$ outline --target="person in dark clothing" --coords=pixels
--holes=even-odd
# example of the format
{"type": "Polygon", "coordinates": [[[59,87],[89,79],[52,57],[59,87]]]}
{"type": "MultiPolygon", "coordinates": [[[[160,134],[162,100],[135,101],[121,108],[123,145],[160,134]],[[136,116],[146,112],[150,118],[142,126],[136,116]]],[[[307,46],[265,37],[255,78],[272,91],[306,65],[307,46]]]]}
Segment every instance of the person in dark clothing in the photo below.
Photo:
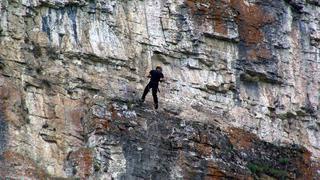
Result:
{"type": "Polygon", "coordinates": [[[164,78],[163,73],[162,75],[162,70],[161,66],[157,66],[155,70],[151,70],[149,73],[148,77],[150,78],[150,81],[147,85],[144,90],[144,92],[142,96],[141,101],[144,102],[145,98],[148,93],[151,88],[152,90],[152,94],[154,102],[154,105],[155,109],[158,109],[158,101],[157,94],[158,90],[159,82],[162,82],[164,78]]]}

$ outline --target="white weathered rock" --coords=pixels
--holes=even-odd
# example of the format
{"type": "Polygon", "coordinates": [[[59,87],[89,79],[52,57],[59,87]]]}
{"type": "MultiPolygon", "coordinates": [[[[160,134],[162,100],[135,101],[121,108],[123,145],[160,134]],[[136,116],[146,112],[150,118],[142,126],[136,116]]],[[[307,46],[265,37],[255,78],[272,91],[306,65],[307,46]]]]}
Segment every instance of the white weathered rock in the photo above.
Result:
{"type": "MultiPolygon", "coordinates": [[[[72,165],[65,169],[65,160],[69,153],[74,153],[72,162],[83,156],[94,159],[90,149],[81,149],[85,145],[93,148],[97,143],[96,131],[102,134],[107,129],[112,129],[109,124],[126,119],[136,119],[127,125],[132,132],[139,125],[145,132],[152,126],[142,119],[137,112],[131,109],[140,97],[148,79],[144,76],[158,64],[162,66],[166,81],[160,85],[160,110],[185,120],[217,125],[224,129],[237,127],[255,134],[263,140],[279,145],[297,144],[306,147],[312,154],[313,159],[320,161],[319,105],[320,75],[319,67],[320,45],[320,7],[318,1],[273,1],[268,4],[257,0],[253,1],[241,0],[236,4],[232,1],[209,3],[178,0],[140,0],[122,1],[118,0],[98,1],[70,0],[26,0],[16,1],[0,0],[0,87],[5,93],[0,92],[0,101],[9,101],[7,107],[0,106],[9,123],[8,140],[8,149],[29,157],[45,168],[50,175],[65,177],[75,175],[68,171],[76,167],[72,165]],[[126,108],[110,103],[115,99],[127,102],[126,108]]],[[[126,172],[126,159],[122,145],[109,146],[111,160],[106,174],[100,174],[99,177],[120,179],[126,172]]],[[[181,167],[177,165],[171,171],[172,179],[181,178],[181,167]]],[[[146,101],[148,105],[152,102],[151,92],[146,101]]],[[[91,166],[82,172],[87,173],[92,171],[91,166]]]]}

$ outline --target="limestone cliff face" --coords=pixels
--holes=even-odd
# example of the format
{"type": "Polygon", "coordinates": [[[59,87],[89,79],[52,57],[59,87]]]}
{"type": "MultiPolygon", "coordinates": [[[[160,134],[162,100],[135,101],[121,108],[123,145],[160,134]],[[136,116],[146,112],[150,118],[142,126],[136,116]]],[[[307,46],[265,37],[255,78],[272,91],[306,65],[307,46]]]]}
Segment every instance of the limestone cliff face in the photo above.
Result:
{"type": "Polygon", "coordinates": [[[238,179],[254,179],[281,178],[304,179],[320,178],[320,117],[319,104],[320,82],[320,4],[318,0],[105,0],[0,0],[0,176],[12,178],[27,177],[33,179],[44,179],[52,177],[79,177],[83,179],[238,179]],[[154,111],[150,95],[143,106],[137,103],[148,80],[145,76],[157,64],[162,65],[166,80],[160,87],[160,110],[154,111]]]}

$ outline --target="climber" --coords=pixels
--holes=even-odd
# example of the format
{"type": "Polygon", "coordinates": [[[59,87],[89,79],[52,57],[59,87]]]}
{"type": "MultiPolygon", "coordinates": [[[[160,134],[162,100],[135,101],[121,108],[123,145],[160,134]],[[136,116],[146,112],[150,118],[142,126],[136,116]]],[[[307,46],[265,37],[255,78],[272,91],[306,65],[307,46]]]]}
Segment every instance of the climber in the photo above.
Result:
{"type": "Polygon", "coordinates": [[[158,88],[159,82],[163,82],[164,78],[162,71],[162,67],[158,65],[155,70],[152,70],[150,71],[148,76],[146,77],[150,78],[150,82],[147,85],[144,90],[144,92],[142,96],[141,101],[144,102],[145,98],[148,93],[151,88],[152,90],[152,94],[154,102],[154,105],[155,109],[158,109],[158,102],[157,93],[159,90],[158,88]]]}

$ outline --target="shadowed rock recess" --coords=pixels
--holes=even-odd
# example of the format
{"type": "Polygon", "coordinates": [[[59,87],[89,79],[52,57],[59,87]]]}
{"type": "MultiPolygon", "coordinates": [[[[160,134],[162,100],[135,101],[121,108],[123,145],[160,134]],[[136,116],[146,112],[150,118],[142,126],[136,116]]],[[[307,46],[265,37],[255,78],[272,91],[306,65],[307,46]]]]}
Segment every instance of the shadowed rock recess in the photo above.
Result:
{"type": "Polygon", "coordinates": [[[50,179],[55,178],[88,179],[153,179],[157,180],[198,179],[320,179],[320,69],[320,4],[317,0],[105,0],[0,0],[0,179],[50,179]],[[166,81],[160,85],[160,109],[154,111],[151,94],[142,105],[137,103],[148,80],[145,76],[156,65],[162,65],[166,81]]]}

